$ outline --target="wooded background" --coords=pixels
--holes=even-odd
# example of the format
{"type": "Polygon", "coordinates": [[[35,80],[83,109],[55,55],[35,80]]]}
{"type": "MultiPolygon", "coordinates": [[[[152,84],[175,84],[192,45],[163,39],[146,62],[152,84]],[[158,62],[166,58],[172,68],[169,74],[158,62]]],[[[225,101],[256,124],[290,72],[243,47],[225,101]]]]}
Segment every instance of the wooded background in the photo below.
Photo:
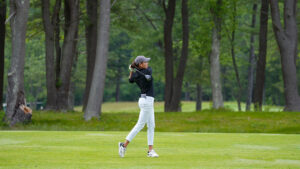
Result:
{"type": "Polygon", "coordinates": [[[23,90],[27,102],[42,102],[49,109],[66,111],[73,110],[75,105],[83,105],[83,111],[91,110],[91,114],[85,117],[89,119],[93,116],[99,117],[102,102],[134,101],[138,99],[140,91],[137,86],[128,83],[128,66],[138,54],[151,58],[149,64],[153,69],[155,101],[165,101],[165,111],[181,111],[180,100],[186,100],[197,101],[195,110],[201,110],[201,100],[213,101],[213,108],[223,108],[223,101],[237,101],[237,107],[242,110],[240,103],[247,102],[246,110],[250,110],[250,105],[254,103],[257,110],[261,110],[261,104],[284,106],[286,111],[300,111],[299,82],[300,76],[298,43],[300,39],[298,35],[300,24],[300,5],[296,0],[232,0],[228,1],[220,0],[156,0],[152,1],[138,0],[84,0],[30,0],[23,0],[21,4],[16,0],[0,0],[0,87],[1,103],[7,103],[7,111],[15,112],[18,92],[23,90]],[[17,72],[10,81],[8,77],[13,70],[17,72]],[[95,107],[87,109],[89,97],[94,102],[89,105],[95,107]],[[13,90],[14,83],[18,83],[18,90],[13,90]],[[90,97],[88,93],[95,94],[90,97]]]}

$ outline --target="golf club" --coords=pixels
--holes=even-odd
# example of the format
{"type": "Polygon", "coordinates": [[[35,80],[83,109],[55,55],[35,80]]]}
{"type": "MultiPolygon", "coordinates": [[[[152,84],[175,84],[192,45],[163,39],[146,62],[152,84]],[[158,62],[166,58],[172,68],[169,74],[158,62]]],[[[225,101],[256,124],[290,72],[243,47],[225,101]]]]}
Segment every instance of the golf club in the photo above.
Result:
{"type": "Polygon", "coordinates": [[[151,75],[147,75],[135,68],[134,69],[143,75],[144,75],[148,82],[149,81],[151,80],[151,75]]]}

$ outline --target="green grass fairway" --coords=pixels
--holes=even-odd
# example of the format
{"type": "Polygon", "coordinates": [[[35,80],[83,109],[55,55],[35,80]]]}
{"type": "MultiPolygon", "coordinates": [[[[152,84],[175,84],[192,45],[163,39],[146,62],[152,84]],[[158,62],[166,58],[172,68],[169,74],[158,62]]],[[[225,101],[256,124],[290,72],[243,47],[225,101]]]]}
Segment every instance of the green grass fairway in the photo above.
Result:
{"type": "Polygon", "coordinates": [[[139,133],[128,147],[126,154],[124,158],[119,158],[117,143],[124,140],[129,131],[122,132],[88,131],[0,131],[0,168],[41,168],[45,169],[88,168],[133,168],[137,169],[154,168],[178,168],[182,169],[193,168],[209,168],[213,169],[220,168],[270,168],[274,169],[281,168],[300,168],[300,135],[294,134],[256,134],[220,133],[203,133],[181,132],[156,132],[154,142],[156,151],[161,156],[155,159],[146,157],[147,145],[147,133],[143,131],[139,133]]]}

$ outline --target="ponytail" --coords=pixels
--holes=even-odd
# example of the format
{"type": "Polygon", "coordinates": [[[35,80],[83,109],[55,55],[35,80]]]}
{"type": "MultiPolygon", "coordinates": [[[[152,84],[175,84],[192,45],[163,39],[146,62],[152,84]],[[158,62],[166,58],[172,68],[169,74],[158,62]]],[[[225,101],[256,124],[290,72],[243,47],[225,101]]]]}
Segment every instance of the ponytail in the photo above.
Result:
{"type": "Polygon", "coordinates": [[[131,65],[131,68],[138,68],[140,66],[133,61],[131,65]]]}

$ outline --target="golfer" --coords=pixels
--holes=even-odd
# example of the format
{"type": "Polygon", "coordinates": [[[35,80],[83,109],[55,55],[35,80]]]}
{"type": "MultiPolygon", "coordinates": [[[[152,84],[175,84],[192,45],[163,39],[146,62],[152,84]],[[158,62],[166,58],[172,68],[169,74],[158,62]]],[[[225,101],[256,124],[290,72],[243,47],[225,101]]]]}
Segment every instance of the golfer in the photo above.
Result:
{"type": "Polygon", "coordinates": [[[154,132],[155,125],[154,110],[154,94],[153,85],[152,68],[147,66],[150,59],[143,56],[137,56],[134,61],[129,67],[130,71],[129,82],[134,83],[135,82],[141,91],[141,96],[139,97],[138,104],[140,109],[139,118],[136,124],[127,136],[124,143],[120,141],[118,145],[119,147],[119,153],[120,157],[124,157],[127,146],[141,129],[143,129],[147,122],[147,136],[149,149],[147,153],[147,157],[158,157],[159,155],[155,152],[153,148],[154,132]],[[134,68],[136,70],[134,73],[134,68]]]}

